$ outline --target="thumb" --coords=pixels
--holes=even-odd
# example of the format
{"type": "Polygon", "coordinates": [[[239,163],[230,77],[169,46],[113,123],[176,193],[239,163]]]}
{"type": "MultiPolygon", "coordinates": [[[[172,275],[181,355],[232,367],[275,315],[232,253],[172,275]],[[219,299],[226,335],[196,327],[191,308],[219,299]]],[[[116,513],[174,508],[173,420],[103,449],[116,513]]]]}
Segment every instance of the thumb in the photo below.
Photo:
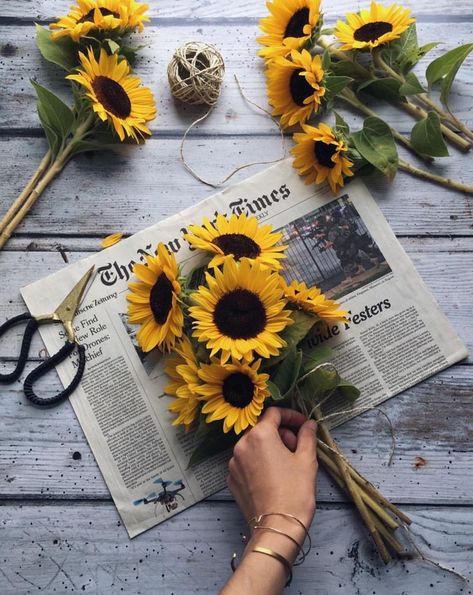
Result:
{"type": "Polygon", "coordinates": [[[317,424],[314,420],[308,420],[300,427],[297,437],[297,444],[296,453],[315,459],[316,456],[317,424]]]}

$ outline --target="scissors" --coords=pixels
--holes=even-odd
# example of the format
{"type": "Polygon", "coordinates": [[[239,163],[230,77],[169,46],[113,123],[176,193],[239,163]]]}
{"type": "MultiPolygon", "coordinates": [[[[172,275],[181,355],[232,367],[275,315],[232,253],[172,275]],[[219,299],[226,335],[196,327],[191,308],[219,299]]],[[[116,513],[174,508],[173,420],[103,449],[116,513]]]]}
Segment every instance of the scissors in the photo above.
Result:
{"type": "Polygon", "coordinates": [[[20,353],[16,367],[10,374],[0,374],[0,384],[11,384],[19,378],[25,367],[29,353],[33,336],[40,325],[61,323],[65,329],[67,336],[67,340],[63,347],[54,355],[45,360],[26,377],[24,384],[24,394],[34,404],[40,406],[50,406],[58,404],[66,399],[75,391],[83,376],[86,362],[85,347],[79,344],[73,329],[73,321],[84,296],[85,290],[95,268],[91,267],[82,277],[52,314],[34,316],[27,312],[6,321],[0,328],[0,338],[11,328],[23,322],[27,322],[23,337],[20,353]],[[76,348],[79,360],[76,373],[70,385],[57,395],[47,398],[38,397],[33,389],[33,384],[56,366],[67,359],[76,348]]]}

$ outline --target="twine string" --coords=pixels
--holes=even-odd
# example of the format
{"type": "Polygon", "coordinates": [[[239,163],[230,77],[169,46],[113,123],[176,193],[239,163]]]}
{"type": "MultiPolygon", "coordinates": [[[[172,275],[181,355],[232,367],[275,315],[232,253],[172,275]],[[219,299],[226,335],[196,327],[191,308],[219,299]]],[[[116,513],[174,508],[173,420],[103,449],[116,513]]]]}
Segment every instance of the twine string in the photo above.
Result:
{"type": "Polygon", "coordinates": [[[218,182],[211,181],[204,178],[193,169],[186,159],[184,153],[184,147],[186,139],[190,131],[198,124],[206,119],[211,114],[216,104],[211,105],[205,114],[199,117],[190,124],[186,130],[182,138],[180,148],[180,155],[181,161],[186,169],[198,180],[202,183],[211,187],[217,188],[222,186],[241,170],[257,165],[268,165],[277,163],[283,160],[286,156],[286,149],[283,130],[278,120],[274,119],[269,111],[249,99],[244,92],[236,75],[234,76],[237,86],[243,99],[250,105],[255,107],[269,117],[275,124],[278,128],[280,133],[282,149],[282,156],[277,159],[251,162],[238,167],[231,171],[225,178],[218,182]]]}

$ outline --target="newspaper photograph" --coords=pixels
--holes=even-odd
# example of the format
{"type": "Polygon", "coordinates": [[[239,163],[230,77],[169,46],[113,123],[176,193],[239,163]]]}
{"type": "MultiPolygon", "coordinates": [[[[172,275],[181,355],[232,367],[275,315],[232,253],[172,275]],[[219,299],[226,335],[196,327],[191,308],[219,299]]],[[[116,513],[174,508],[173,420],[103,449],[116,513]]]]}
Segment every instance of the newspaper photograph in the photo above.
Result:
{"type": "MultiPolygon", "coordinates": [[[[373,198],[360,180],[354,180],[334,198],[328,186],[307,186],[299,176],[288,159],[228,189],[121,242],[22,289],[22,296],[33,315],[54,309],[66,291],[94,264],[95,276],[74,321],[79,343],[85,346],[87,363],[82,383],[69,398],[130,537],[135,536],[224,487],[229,454],[218,455],[191,468],[187,465],[195,444],[194,433],[172,425],[173,416],[168,410],[170,399],[163,393],[167,383],[162,356],[157,350],[143,354],[136,341],[136,327],[128,323],[126,294],[135,262],[145,263],[145,255],[154,253],[160,241],[176,256],[185,274],[199,265],[202,256],[195,253],[182,237],[190,223],[200,224],[204,216],[213,220],[217,214],[246,213],[280,231],[287,247],[283,273],[287,280],[299,279],[316,286],[350,312],[348,323],[314,325],[309,340],[312,346],[326,344],[333,349],[333,361],[342,375],[362,391],[351,412],[345,402],[331,401],[328,413],[342,412],[331,419],[333,427],[380,403],[467,356],[466,349],[415,270],[373,198]]],[[[52,326],[39,328],[48,353],[55,353],[63,344],[65,332],[52,326]]],[[[67,385],[74,376],[78,358],[73,355],[57,369],[62,382],[67,385]]]]}

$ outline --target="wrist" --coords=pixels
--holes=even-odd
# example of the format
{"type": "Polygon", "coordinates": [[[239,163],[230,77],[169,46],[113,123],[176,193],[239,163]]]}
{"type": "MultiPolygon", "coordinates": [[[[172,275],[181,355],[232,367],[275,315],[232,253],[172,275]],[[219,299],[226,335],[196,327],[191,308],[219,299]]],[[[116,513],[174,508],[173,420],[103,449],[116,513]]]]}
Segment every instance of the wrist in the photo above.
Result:
{"type": "Polygon", "coordinates": [[[276,551],[285,557],[292,565],[303,548],[304,542],[306,538],[306,532],[302,526],[295,520],[290,518],[277,515],[271,515],[261,519],[256,528],[251,527],[252,531],[251,537],[245,549],[245,554],[250,551],[256,546],[267,547],[276,551]]]}

